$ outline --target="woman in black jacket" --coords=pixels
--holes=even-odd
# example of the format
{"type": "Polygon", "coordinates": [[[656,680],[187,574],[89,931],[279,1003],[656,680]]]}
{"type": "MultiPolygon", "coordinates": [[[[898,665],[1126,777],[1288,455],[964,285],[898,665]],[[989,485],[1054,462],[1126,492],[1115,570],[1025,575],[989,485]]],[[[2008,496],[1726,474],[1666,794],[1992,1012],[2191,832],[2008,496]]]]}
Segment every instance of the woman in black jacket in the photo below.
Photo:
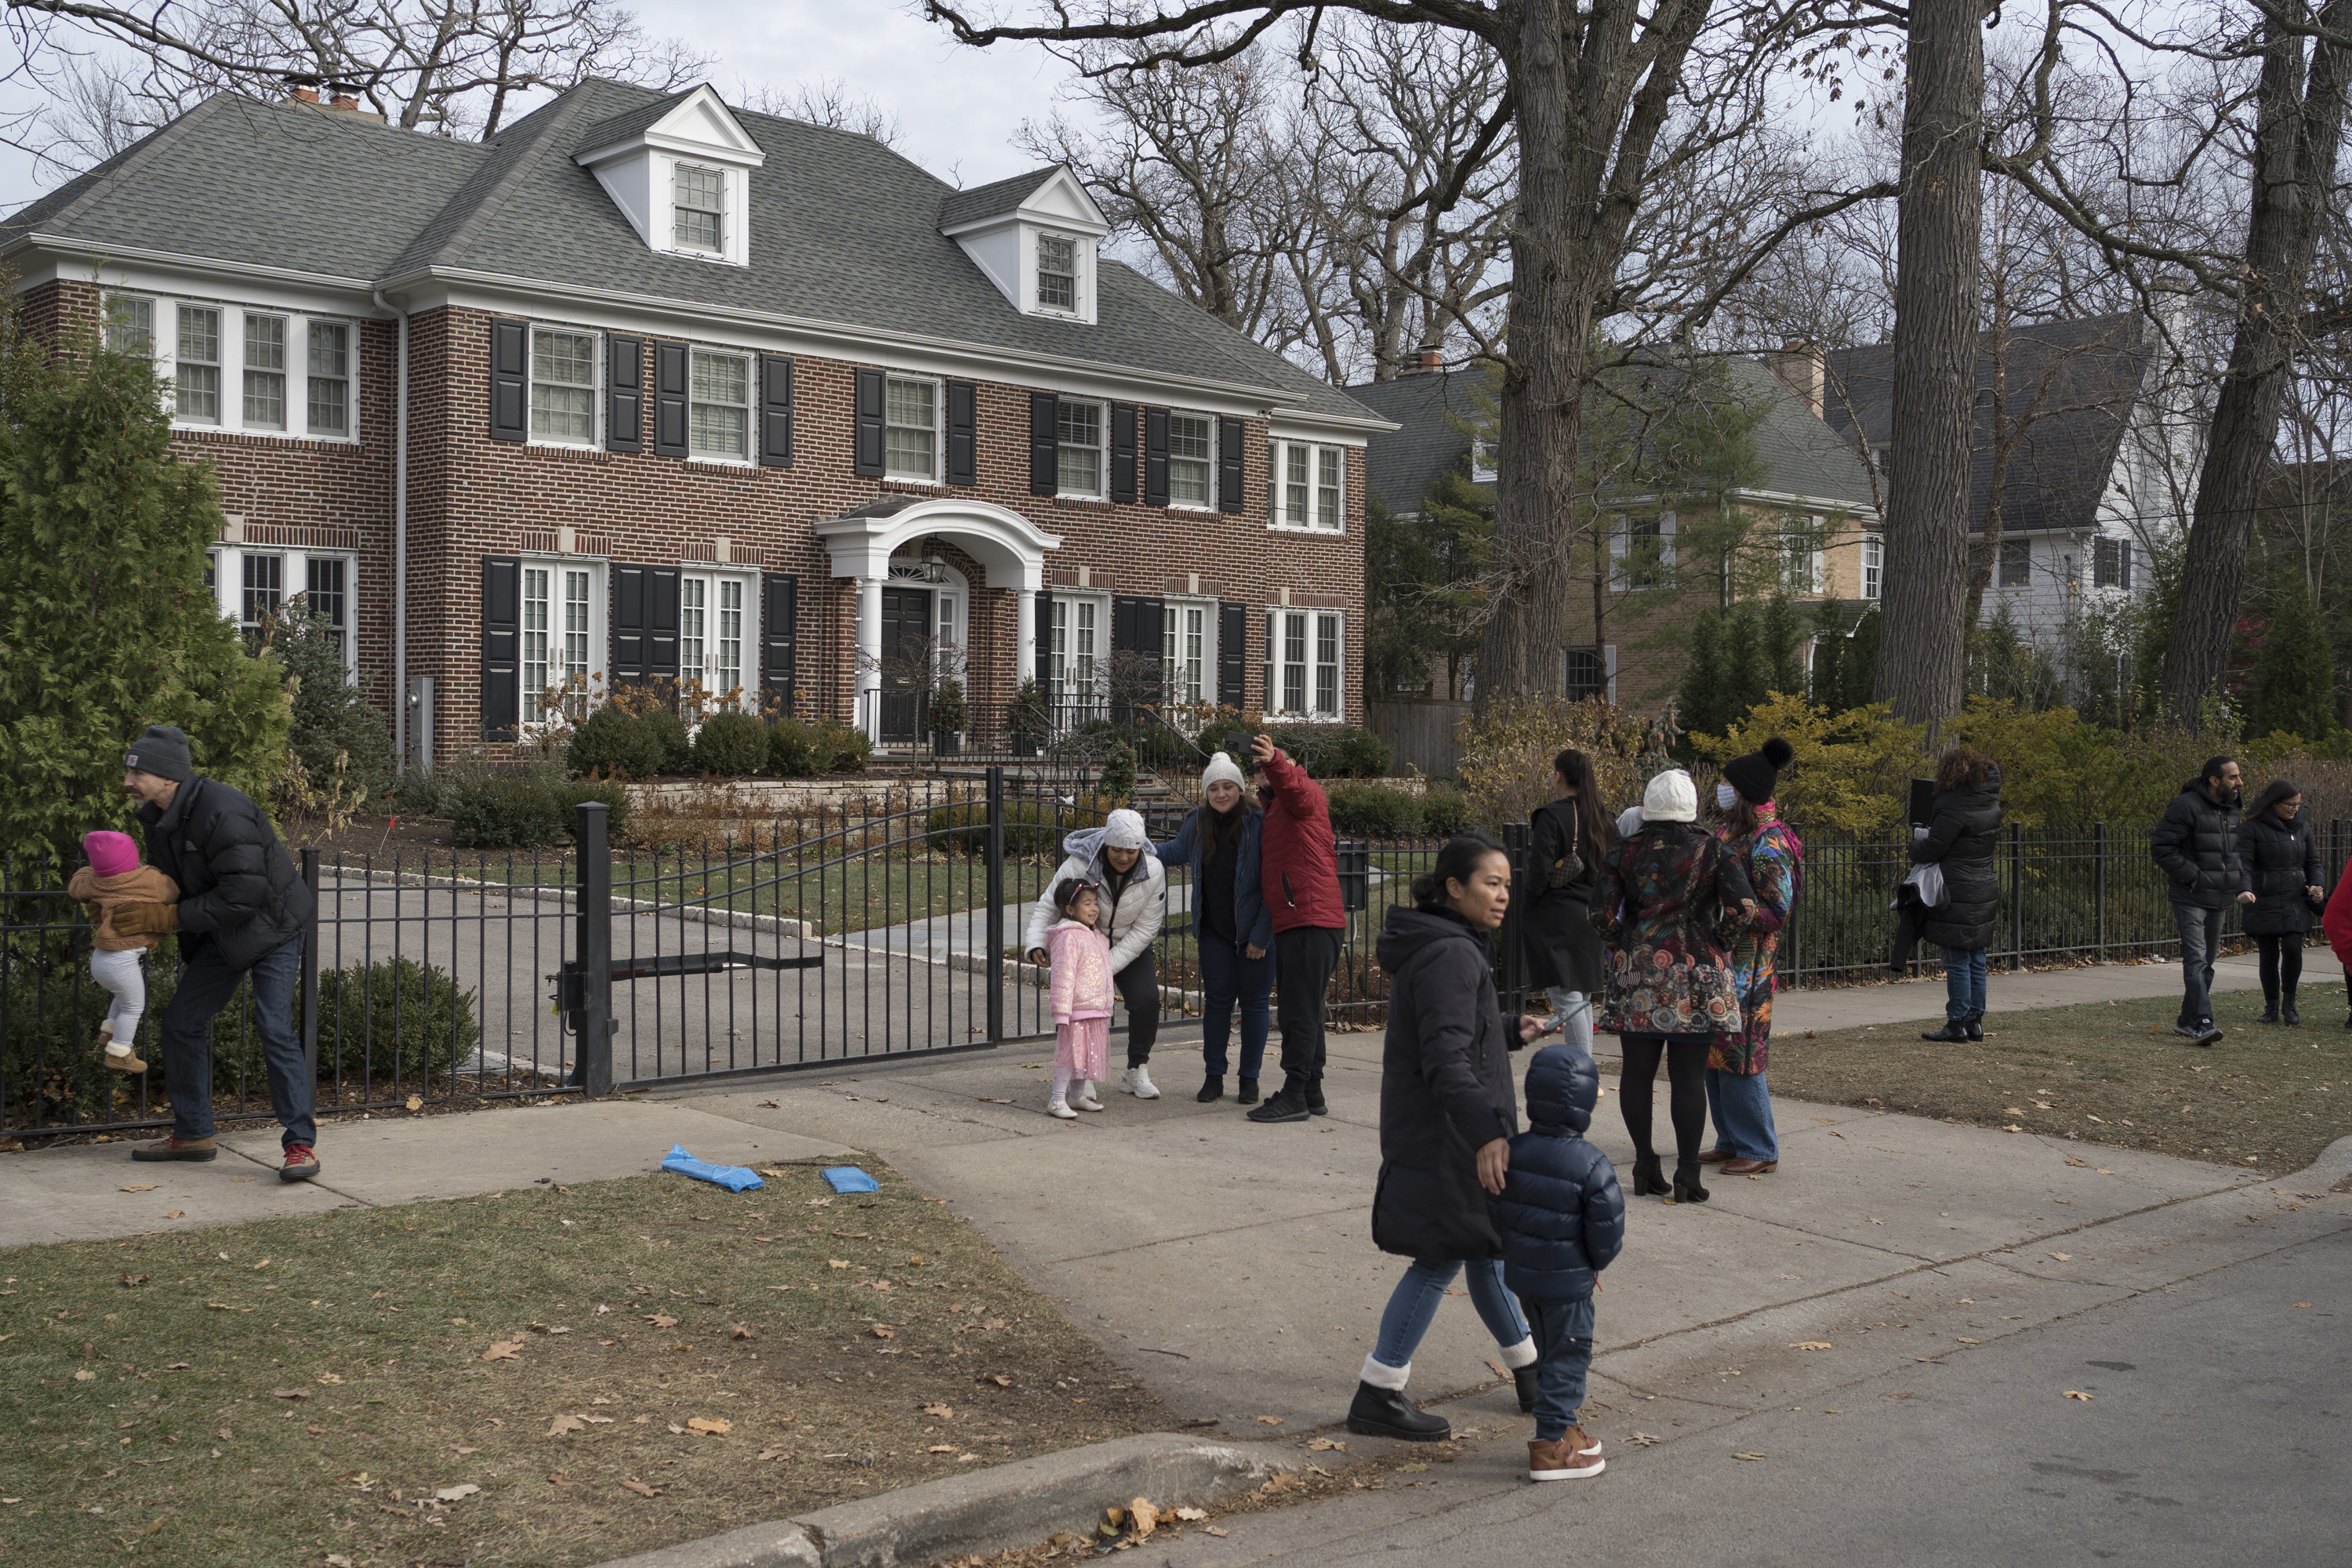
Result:
{"type": "Polygon", "coordinates": [[[1371,1215],[1372,1238],[1381,1250],[1413,1258],[1387,1305],[1374,1349],[1364,1362],[1347,1424],[1354,1433],[1421,1441],[1446,1441],[1450,1423],[1416,1408],[1403,1395],[1412,1356],[1447,1289],[1467,1264],[1469,1296],[1514,1373],[1522,1411],[1533,1410],[1537,1352],[1521,1310],[1502,1280],[1500,1239],[1487,1210],[1486,1194],[1504,1191],[1509,1140],[1519,1129],[1508,1052],[1544,1030],[1536,1017],[1502,1016],[1494,985],[1488,934],[1500,924],[1512,895],[1510,858],[1493,838],[1475,831],[1447,842],[1432,868],[1412,881],[1413,907],[1392,907],[1377,946],[1378,962],[1391,979],[1381,1102],[1381,1163],[1371,1215]]]}
{"type": "Polygon", "coordinates": [[[2283,778],[2268,784],[2248,807],[2237,831],[2240,854],[2255,898],[2243,912],[2243,929],[2258,944],[2260,974],[2267,1008],[2258,1022],[2293,1026],[2301,1023],[2294,998],[2302,967],[2302,953],[2316,907],[2324,900],[2324,872],[2315,837],[2297,785],[2283,778]]]}
{"type": "Polygon", "coordinates": [[[2003,816],[1999,796],[2002,777],[1997,762],[1964,746],[1946,752],[1939,763],[1929,825],[1916,832],[1910,856],[1915,864],[1937,864],[1943,870],[1945,900],[1924,912],[1921,933],[1942,949],[1948,988],[1948,1022],[1941,1030],[1922,1034],[1922,1039],[1945,1043],[1982,1039],[1982,1017],[1987,1003],[1987,956],[2001,906],[1995,857],[2003,816]]]}
{"type": "Polygon", "coordinates": [[[1520,891],[1525,901],[1520,927],[1528,962],[1528,983],[1549,992],[1554,1019],[1562,1023],[1565,1040],[1590,1054],[1592,1047],[1592,1005],[1601,992],[1606,971],[1606,950],[1590,918],[1590,903],[1602,858],[1617,840],[1613,824],[1601,801],[1592,765],[1585,753],[1570,748],[1557,753],[1552,782],[1555,798],[1530,814],[1531,845],[1520,891]]]}

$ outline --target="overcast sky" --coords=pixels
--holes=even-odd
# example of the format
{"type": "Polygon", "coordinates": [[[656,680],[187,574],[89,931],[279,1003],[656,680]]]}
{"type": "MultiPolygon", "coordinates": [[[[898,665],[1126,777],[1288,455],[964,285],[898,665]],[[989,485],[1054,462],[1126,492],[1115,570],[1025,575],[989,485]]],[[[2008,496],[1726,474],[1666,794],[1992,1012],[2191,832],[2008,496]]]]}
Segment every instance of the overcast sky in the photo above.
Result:
{"type": "MultiPolygon", "coordinates": [[[[1061,61],[1033,47],[1005,45],[982,51],[957,47],[943,27],[920,20],[910,6],[880,0],[668,0],[657,6],[640,2],[636,9],[649,30],[677,37],[719,59],[709,77],[724,97],[736,100],[743,84],[785,89],[836,78],[897,118],[903,129],[898,150],[940,175],[971,186],[1017,173],[1030,162],[1013,149],[1011,140],[1023,120],[1049,113],[1056,89],[1070,74],[1061,61]]],[[[37,195],[62,177],[15,149],[0,148],[0,210],[11,210],[37,195]]]]}

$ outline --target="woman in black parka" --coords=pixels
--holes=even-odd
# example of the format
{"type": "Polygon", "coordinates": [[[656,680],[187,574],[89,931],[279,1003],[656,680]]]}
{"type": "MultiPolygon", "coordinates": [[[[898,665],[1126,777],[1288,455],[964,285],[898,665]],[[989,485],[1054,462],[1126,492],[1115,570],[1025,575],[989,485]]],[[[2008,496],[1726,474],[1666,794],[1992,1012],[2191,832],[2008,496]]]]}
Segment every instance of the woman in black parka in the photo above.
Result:
{"type": "Polygon", "coordinates": [[[1556,755],[1552,783],[1555,798],[1530,814],[1530,848],[1519,893],[1525,901],[1519,920],[1530,985],[1546,989],[1552,1005],[1552,1018],[1563,1025],[1564,1041],[1591,1054],[1593,1039],[1592,1009],[1603,988],[1607,964],[1606,950],[1591,920],[1591,900],[1603,855],[1617,842],[1613,824],[1601,801],[1592,766],[1585,753],[1568,748],[1556,755]]]}
{"type": "Polygon", "coordinates": [[[1467,1265],[1469,1296],[1514,1373],[1522,1411],[1533,1410],[1537,1353],[1526,1321],[1502,1279],[1500,1238],[1489,1215],[1486,1195],[1502,1192],[1518,1119],[1508,1053],[1544,1030],[1536,1017],[1502,1016],[1494,984],[1489,935],[1500,923],[1512,896],[1510,857],[1494,838],[1474,831],[1448,841],[1432,868],[1412,881],[1413,907],[1392,907],[1375,952],[1391,982],[1381,1101],[1381,1163],[1371,1215],[1372,1240],[1382,1250],[1413,1258],[1387,1305],[1373,1352],[1364,1361],[1347,1425],[1358,1434],[1424,1441],[1447,1440],[1451,1425],[1404,1399],[1412,1358],[1448,1287],[1467,1265]]]}
{"type": "Polygon", "coordinates": [[[2325,901],[2324,873],[2315,832],[2297,785],[2282,778],[2267,784],[2247,809],[2238,829],[2239,851],[2255,899],[2243,911],[2243,930],[2258,943],[2260,976],[2267,1007],[2259,1023],[2299,1025],[2295,998],[2302,965],[2302,952],[2317,907],[2325,901]]]}
{"type": "Polygon", "coordinates": [[[1910,856],[1915,864],[1939,864],[1945,882],[1945,900],[1924,912],[1922,936],[1942,948],[1948,988],[1948,1023],[1941,1030],[1922,1034],[1925,1040],[1945,1042],[1982,1039],[1982,1016],[1986,1006],[1987,955],[2001,909],[1996,857],[2002,820],[2000,766],[1985,754],[1964,747],[1947,752],[1939,763],[1929,825],[1916,832],[1910,856]]]}

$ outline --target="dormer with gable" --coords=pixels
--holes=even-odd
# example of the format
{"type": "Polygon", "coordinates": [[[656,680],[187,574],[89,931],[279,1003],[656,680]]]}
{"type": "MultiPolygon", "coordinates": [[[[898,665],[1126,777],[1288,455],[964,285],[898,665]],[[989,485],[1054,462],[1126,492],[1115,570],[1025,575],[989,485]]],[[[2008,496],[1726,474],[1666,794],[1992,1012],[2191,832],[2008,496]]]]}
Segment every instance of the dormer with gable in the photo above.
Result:
{"type": "Polygon", "coordinates": [[[940,206],[940,233],[956,240],[1005,298],[1024,314],[1094,323],[1097,319],[1097,247],[1110,227],[1081,183],[1066,167],[1057,165],[948,196],[940,206]]]}
{"type": "Polygon", "coordinates": [[[647,246],[656,250],[737,266],[749,266],[750,173],[762,165],[764,153],[712,89],[706,84],[591,128],[583,136],[574,162],[592,172],[647,246]]]}

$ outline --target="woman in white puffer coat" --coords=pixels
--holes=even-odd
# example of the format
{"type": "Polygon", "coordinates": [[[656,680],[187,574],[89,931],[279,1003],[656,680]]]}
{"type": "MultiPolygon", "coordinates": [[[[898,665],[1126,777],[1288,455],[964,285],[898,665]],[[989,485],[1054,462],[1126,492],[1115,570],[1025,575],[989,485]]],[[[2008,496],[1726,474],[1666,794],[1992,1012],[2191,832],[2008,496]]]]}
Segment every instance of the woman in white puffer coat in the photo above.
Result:
{"type": "Polygon", "coordinates": [[[1166,903],[1166,873],[1151,848],[1143,818],[1137,811],[1122,808],[1112,812],[1102,828],[1079,830],[1066,836],[1063,845],[1066,858],[1028,916],[1023,946],[1031,963],[1046,965],[1045,934],[1060,915],[1053,904],[1052,888],[1066,878],[1092,881],[1101,886],[1114,982],[1129,1017],[1128,1062],[1120,1087],[1143,1100],[1160,1097],[1147,1068],[1160,1018],[1160,1001],[1153,943],[1163,921],[1166,903]]]}

